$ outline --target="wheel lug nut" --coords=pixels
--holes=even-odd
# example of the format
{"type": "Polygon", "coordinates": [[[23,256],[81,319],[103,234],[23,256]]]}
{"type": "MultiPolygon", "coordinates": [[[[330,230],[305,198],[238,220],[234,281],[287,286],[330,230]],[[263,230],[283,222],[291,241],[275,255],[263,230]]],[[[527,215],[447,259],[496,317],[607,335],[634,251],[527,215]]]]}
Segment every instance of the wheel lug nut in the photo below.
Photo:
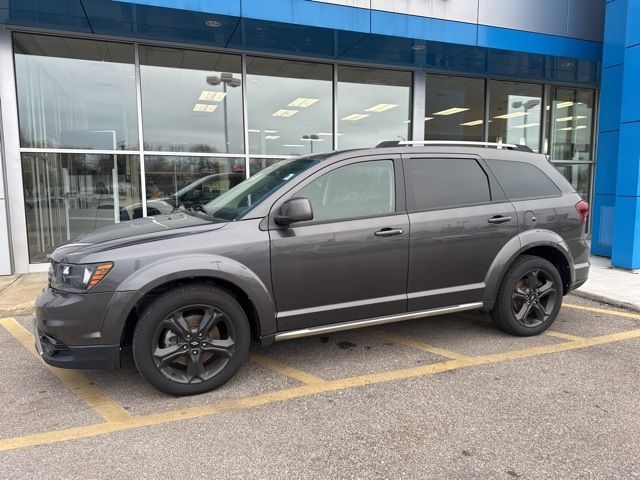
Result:
{"type": "Polygon", "coordinates": [[[186,337],[187,340],[190,340],[191,339],[191,335],[187,334],[186,337]]]}
{"type": "Polygon", "coordinates": [[[197,350],[192,350],[192,354],[195,355],[197,355],[198,351],[197,353],[197,350]]]}
{"type": "Polygon", "coordinates": [[[199,338],[202,338],[203,336],[202,332],[201,334],[200,332],[198,335],[199,338]]]}
{"type": "Polygon", "coordinates": [[[187,348],[187,347],[185,344],[182,348],[184,349],[182,350],[186,350],[187,348]]]}

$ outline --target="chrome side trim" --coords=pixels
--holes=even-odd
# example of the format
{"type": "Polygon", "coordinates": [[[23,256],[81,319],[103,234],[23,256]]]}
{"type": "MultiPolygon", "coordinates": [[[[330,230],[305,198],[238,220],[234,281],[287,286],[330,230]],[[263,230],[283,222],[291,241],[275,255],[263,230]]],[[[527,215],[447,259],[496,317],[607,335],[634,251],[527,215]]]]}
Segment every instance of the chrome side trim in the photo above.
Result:
{"type": "Polygon", "coordinates": [[[482,289],[486,287],[486,283],[480,282],[482,283],[469,284],[452,287],[422,291],[407,294],[409,299],[418,298],[436,295],[441,295],[466,291],[482,289]]]}
{"type": "Polygon", "coordinates": [[[483,308],[483,302],[470,303],[418,311],[351,321],[289,331],[275,334],[275,342],[291,339],[304,337],[327,333],[366,327],[432,316],[476,309],[483,308]]]}
{"type": "Polygon", "coordinates": [[[372,299],[368,299],[320,306],[281,312],[277,314],[277,318],[283,318],[293,316],[297,316],[309,314],[313,314],[322,312],[359,307],[364,306],[381,303],[388,303],[396,301],[404,301],[408,298],[405,294],[396,295],[383,297],[379,297],[372,299]]]}

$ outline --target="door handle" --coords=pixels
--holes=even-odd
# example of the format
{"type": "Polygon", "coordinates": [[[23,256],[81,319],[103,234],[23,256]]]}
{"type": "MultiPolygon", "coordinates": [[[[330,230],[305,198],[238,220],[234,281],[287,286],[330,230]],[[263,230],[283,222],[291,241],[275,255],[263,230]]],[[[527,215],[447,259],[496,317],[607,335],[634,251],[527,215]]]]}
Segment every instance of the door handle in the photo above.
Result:
{"type": "Polygon", "coordinates": [[[494,224],[499,224],[511,221],[511,216],[495,216],[488,219],[488,222],[494,224]]]}
{"type": "Polygon", "coordinates": [[[400,235],[404,233],[404,229],[400,228],[391,228],[387,227],[375,232],[374,233],[375,236],[382,237],[388,237],[398,235],[400,235]]]}

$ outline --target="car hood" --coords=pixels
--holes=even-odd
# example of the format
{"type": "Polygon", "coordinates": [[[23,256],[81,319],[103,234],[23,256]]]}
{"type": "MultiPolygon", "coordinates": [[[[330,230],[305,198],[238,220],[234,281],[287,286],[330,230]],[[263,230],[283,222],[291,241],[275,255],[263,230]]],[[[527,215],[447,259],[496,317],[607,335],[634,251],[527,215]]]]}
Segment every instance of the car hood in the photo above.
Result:
{"type": "Polygon", "coordinates": [[[134,244],[140,244],[173,237],[177,237],[205,231],[216,230],[225,226],[227,222],[215,222],[202,216],[193,215],[182,212],[177,212],[171,214],[142,218],[106,226],[85,234],[57,248],[53,253],[51,257],[54,261],[76,263],[82,256],[92,253],[110,250],[134,244]]]}

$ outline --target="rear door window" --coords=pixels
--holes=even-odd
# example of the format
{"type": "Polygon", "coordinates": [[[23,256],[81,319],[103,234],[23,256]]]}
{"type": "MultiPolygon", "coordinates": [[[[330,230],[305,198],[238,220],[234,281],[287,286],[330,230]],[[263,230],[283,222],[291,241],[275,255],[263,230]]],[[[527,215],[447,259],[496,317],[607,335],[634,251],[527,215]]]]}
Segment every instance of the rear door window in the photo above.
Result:
{"type": "Polygon", "coordinates": [[[561,192],[552,180],[543,172],[535,166],[527,163],[499,160],[486,160],[487,164],[498,180],[508,198],[513,201],[522,199],[560,196],[561,192]]]}
{"type": "Polygon", "coordinates": [[[409,158],[404,160],[405,175],[407,190],[407,206],[410,211],[450,208],[491,202],[491,193],[489,179],[485,171],[475,159],[441,158],[409,158]]]}

